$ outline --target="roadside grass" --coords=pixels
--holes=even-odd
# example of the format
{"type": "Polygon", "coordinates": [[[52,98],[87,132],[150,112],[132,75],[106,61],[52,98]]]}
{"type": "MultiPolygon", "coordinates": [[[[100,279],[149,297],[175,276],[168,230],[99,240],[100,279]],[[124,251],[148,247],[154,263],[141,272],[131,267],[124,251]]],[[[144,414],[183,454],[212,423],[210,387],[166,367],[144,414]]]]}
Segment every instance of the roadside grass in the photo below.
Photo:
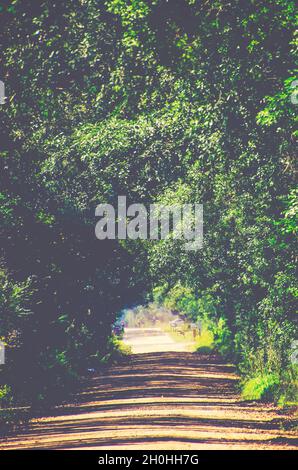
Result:
{"type": "Polygon", "coordinates": [[[115,341],[116,347],[117,345],[117,350],[121,357],[122,356],[128,356],[132,354],[132,350],[131,346],[127,345],[122,339],[118,339],[115,341]]]}
{"type": "Polygon", "coordinates": [[[267,374],[259,375],[255,377],[249,379],[243,383],[242,395],[245,400],[252,400],[273,401],[277,390],[279,385],[279,378],[277,374],[270,373],[272,374],[267,374]]]}
{"type": "Polygon", "coordinates": [[[131,347],[124,343],[122,339],[122,337],[114,336],[116,335],[111,335],[111,336],[108,343],[108,350],[106,354],[100,359],[100,366],[107,366],[108,364],[117,363],[117,362],[122,360],[125,356],[129,356],[132,352],[131,347]]]}
{"type": "Polygon", "coordinates": [[[242,381],[242,397],[246,400],[256,400],[266,402],[276,402],[280,408],[298,408],[298,393],[297,366],[296,366],[280,374],[265,372],[257,374],[253,377],[242,381]]]}

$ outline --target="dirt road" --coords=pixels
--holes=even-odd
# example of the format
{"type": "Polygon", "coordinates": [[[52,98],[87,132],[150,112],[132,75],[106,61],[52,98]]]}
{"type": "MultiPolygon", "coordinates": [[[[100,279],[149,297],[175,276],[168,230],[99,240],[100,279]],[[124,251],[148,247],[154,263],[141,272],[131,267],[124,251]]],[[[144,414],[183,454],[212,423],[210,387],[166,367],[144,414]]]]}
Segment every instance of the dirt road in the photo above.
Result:
{"type": "Polygon", "coordinates": [[[177,342],[168,334],[164,332],[159,328],[128,328],[125,332],[123,342],[131,347],[133,355],[134,354],[156,352],[186,352],[190,350],[194,343],[182,342],[177,342]]]}
{"type": "Polygon", "coordinates": [[[297,444],[294,431],[286,430],[287,417],[273,406],[242,402],[235,388],[237,381],[233,366],[223,363],[217,356],[205,356],[181,351],[181,344],[175,349],[175,344],[162,336],[161,332],[145,332],[141,330],[125,337],[126,342],[130,342],[134,349],[140,352],[142,343],[146,352],[133,355],[122,364],[112,367],[103,374],[86,379],[74,402],[62,407],[57,407],[51,415],[37,420],[33,420],[28,429],[1,441],[0,449],[139,449],[143,450],[172,449],[294,449],[297,444]],[[148,352],[148,348],[153,350],[156,345],[155,352],[148,352]]]}

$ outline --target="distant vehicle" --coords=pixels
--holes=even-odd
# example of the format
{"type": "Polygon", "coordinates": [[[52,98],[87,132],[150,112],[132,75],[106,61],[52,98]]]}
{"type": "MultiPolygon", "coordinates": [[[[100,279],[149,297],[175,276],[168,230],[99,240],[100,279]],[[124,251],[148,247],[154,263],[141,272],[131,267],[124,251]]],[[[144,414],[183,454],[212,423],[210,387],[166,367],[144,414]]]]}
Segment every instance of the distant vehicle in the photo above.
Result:
{"type": "Polygon", "coordinates": [[[112,333],[116,336],[120,336],[124,333],[125,323],[123,320],[120,320],[115,323],[112,328],[112,333]]]}

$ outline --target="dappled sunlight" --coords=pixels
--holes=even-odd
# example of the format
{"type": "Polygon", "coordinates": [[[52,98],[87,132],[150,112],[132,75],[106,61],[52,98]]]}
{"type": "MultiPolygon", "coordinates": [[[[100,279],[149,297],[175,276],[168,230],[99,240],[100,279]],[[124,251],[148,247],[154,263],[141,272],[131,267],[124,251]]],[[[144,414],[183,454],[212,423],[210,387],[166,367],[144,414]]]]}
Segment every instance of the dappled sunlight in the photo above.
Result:
{"type": "Polygon", "coordinates": [[[220,358],[214,355],[207,356],[182,352],[162,352],[156,353],[133,355],[120,365],[114,365],[103,374],[87,378],[73,403],[56,407],[50,416],[32,420],[29,428],[19,432],[17,436],[2,440],[1,449],[118,449],[134,448],[147,449],[246,449],[265,449],[294,448],[295,436],[292,431],[281,430],[281,425],[285,417],[273,405],[261,406],[255,403],[242,401],[236,390],[237,375],[232,365],[224,364],[220,358]]]}

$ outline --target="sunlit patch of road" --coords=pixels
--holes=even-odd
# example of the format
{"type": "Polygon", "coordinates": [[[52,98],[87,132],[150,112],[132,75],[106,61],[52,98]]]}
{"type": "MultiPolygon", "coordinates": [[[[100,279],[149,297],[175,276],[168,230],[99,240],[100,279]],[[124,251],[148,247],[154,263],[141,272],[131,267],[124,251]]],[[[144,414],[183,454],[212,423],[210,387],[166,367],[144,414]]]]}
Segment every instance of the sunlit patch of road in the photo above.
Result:
{"type": "Polygon", "coordinates": [[[184,342],[177,342],[167,333],[166,333],[159,328],[126,328],[124,333],[123,342],[130,347],[133,354],[160,352],[183,352],[190,351],[194,345],[194,343],[184,342]]]}

